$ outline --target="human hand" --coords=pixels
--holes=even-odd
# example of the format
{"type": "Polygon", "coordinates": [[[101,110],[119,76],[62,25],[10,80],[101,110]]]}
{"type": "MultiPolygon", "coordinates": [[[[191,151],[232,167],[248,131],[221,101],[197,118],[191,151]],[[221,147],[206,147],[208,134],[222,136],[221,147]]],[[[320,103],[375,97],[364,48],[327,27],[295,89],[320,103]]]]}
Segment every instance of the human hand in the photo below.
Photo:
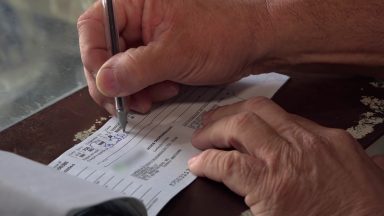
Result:
{"type": "Polygon", "coordinates": [[[384,157],[376,157],[377,165],[368,157],[359,144],[344,130],[323,127],[307,119],[288,113],[270,100],[258,97],[232,105],[222,107],[207,113],[204,117],[204,127],[195,132],[192,141],[193,145],[205,151],[189,161],[190,170],[196,175],[222,182],[232,190],[238,194],[245,197],[245,202],[250,208],[254,215],[380,215],[384,215],[383,203],[384,197],[384,157]]]}
{"type": "Polygon", "coordinates": [[[111,97],[122,96],[131,96],[129,106],[136,111],[145,112],[149,110],[152,102],[166,99],[176,95],[180,89],[176,83],[195,85],[218,84],[231,82],[251,73],[268,71],[268,63],[263,61],[264,52],[271,43],[272,36],[265,34],[269,29],[268,15],[264,1],[246,2],[242,1],[202,0],[172,1],[148,1],[143,0],[131,1],[115,0],[118,28],[121,53],[109,59],[104,33],[104,24],[103,9],[99,1],[81,16],[78,21],[81,55],[90,93],[95,101],[106,108],[110,112],[114,111],[111,97]],[[259,61],[255,70],[255,58],[259,61]],[[264,43],[255,43],[262,40],[264,43]]]}
{"type": "Polygon", "coordinates": [[[380,9],[384,7],[382,0],[373,0],[368,4],[363,0],[355,1],[353,5],[347,0],[334,1],[328,0],[321,1],[313,0],[300,1],[286,0],[263,1],[203,0],[168,1],[160,0],[153,1],[147,0],[126,1],[116,0],[116,13],[118,24],[120,46],[122,53],[109,59],[104,32],[104,21],[102,5],[98,2],[81,16],[78,21],[81,55],[91,95],[96,102],[113,112],[112,97],[121,96],[130,96],[129,108],[142,112],[148,111],[154,101],[164,100],[177,94],[180,88],[176,83],[192,85],[220,84],[234,81],[249,74],[255,74],[274,70],[291,65],[306,63],[330,63],[384,65],[383,58],[384,43],[379,43],[384,36],[382,29],[383,14],[380,9]]]}

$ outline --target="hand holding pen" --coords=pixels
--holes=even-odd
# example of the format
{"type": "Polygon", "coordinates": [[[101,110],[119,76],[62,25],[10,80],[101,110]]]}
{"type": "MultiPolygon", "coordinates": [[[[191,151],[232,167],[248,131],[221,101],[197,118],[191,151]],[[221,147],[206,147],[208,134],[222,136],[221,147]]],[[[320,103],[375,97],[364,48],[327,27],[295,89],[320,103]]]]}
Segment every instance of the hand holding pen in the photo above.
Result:
{"type": "MultiPolygon", "coordinates": [[[[266,1],[246,1],[188,0],[178,1],[138,0],[134,1],[122,0],[117,2],[117,16],[123,25],[119,26],[122,52],[107,61],[105,41],[97,37],[103,30],[102,8],[100,2],[91,8],[79,19],[80,47],[91,96],[111,113],[111,106],[106,106],[109,97],[120,96],[130,96],[129,108],[143,113],[150,109],[152,102],[166,99],[177,94],[177,85],[166,80],[191,85],[223,84],[239,79],[243,76],[285,68],[286,64],[302,64],[310,62],[356,62],[372,64],[382,62],[383,58],[377,56],[383,51],[380,32],[371,30],[382,28],[383,13],[377,12],[384,7],[381,0],[373,0],[372,5],[363,0],[358,0],[352,5],[346,0],[331,5],[328,1],[313,1],[313,8],[310,1],[278,0],[272,5],[266,1]],[[98,71],[97,83],[91,73],[98,71]],[[301,15],[302,22],[297,22],[297,14],[301,15]],[[344,30],[354,29],[356,35],[344,30]],[[357,13],[344,13],[353,9],[357,13]],[[143,45],[136,49],[130,49],[138,45],[143,45]]],[[[350,212],[364,212],[368,215],[384,215],[382,205],[384,187],[382,170],[373,163],[345,130],[326,128],[301,117],[289,114],[270,100],[260,98],[248,103],[224,107],[207,115],[205,119],[207,126],[194,135],[191,144],[202,149],[208,149],[190,161],[189,168],[195,174],[224,182],[231,189],[243,196],[250,208],[258,211],[272,212],[290,212],[294,215],[309,215],[298,210],[310,210],[313,214],[340,213],[340,209],[346,209],[350,212]],[[277,167],[265,167],[278,164],[278,172],[268,173],[277,167]],[[295,170],[294,175],[287,175],[287,170],[295,170]],[[261,206],[259,200],[267,200],[261,206]],[[339,166],[329,166],[329,164],[342,164],[339,166]],[[289,130],[280,131],[290,125],[289,130]],[[313,199],[299,199],[306,196],[313,199]],[[303,181],[307,184],[295,184],[303,181]],[[332,176],[338,178],[334,182],[332,176]]]]}

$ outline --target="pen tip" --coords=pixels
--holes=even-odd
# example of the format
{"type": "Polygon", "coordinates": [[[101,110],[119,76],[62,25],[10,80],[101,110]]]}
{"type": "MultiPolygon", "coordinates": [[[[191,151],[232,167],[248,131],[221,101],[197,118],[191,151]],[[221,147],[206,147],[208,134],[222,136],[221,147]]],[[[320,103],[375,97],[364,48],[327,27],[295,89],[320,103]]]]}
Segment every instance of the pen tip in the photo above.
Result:
{"type": "Polygon", "coordinates": [[[120,128],[121,128],[123,132],[127,132],[125,131],[127,124],[127,119],[126,119],[127,117],[125,112],[123,111],[119,111],[117,112],[118,116],[117,115],[119,123],[120,124],[120,128]]]}

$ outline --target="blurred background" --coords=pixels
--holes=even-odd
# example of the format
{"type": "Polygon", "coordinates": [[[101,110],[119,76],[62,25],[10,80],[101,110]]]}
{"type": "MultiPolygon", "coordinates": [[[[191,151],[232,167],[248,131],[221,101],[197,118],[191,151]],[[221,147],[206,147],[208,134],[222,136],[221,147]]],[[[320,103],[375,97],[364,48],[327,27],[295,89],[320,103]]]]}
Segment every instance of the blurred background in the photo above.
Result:
{"type": "Polygon", "coordinates": [[[0,131],[31,115],[70,94],[86,85],[83,75],[78,45],[78,38],[76,26],[76,21],[79,15],[95,1],[93,0],[0,0],[0,131]]]}

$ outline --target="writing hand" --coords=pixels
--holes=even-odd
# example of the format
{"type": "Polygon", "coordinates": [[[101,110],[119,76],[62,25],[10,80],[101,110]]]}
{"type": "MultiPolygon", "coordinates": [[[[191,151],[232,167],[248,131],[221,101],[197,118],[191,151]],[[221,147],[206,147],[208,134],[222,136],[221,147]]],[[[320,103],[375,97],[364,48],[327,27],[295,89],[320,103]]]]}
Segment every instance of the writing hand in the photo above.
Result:
{"type": "Polygon", "coordinates": [[[115,1],[120,47],[123,52],[109,59],[104,33],[104,20],[102,7],[99,2],[85,12],[78,20],[78,26],[81,54],[90,93],[95,101],[109,110],[113,110],[111,97],[122,96],[130,96],[130,108],[144,112],[149,110],[152,102],[166,99],[176,95],[180,89],[176,83],[195,85],[220,84],[237,80],[246,75],[268,70],[261,60],[254,71],[254,59],[260,59],[270,40],[262,38],[264,30],[269,27],[268,14],[264,6],[264,2],[255,2],[249,5],[245,2],[239,1],[198,0],[180,1],[119,1],[115,1]],[[262,17],[263,22],[255,23],[255,17],[262,17]],[[257,45],[255,41],[264,41],[257,45]],[[253,34],[256,28],[258,33],[253,34]]]}
{"type": "Polygon", "coordinates": [[[109,59],[104,32],[104,20],[102,7],[99,1],[79,18],[78,25],[81,55],[91,95],[97,103],[113,111],[112,97],[121,96],[130,96],[129,108],[146,113],[153,102],[167,99],[179,93],[179,84],[196,85],[208,85],[232,82],[250,74],[273,71],[281,68],[304,63],[330,63],[383,65],[384,46],[380,39],[384,38],[382,27],[383,13],[378,12],[384,6],[381,0],[374,0],[369,4],[362,0],[357,1],[352,4],[347,0],[341,0],[336,4],[330,0],[321,1],[313,0],[300,1],[286,0],[266,1],[198,0],[170,1],[158,0],[154,1],[146,0],[127,1],[115,0],[120,46],[122,53],[109,59]]]}

